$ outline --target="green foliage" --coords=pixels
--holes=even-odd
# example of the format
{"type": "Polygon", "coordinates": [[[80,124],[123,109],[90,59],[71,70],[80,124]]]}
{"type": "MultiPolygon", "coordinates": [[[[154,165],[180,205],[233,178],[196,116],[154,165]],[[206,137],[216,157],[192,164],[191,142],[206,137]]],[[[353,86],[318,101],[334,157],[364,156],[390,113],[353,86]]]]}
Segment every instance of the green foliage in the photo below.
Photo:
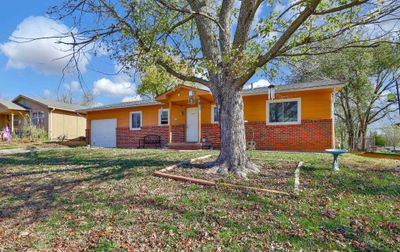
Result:
{"type": "Polygon", "coordinates": [[[153,98],[178,85],[184,82],[180,80],[167,73],[163,68],[153,65],[146,68],[144,74],[141,76],[137,91],[138,94],[143,96],[153,98]]]}
{"type": "Polygon", "coordinates": [[[381,135],[377,134],[374,136],[375,140],[375,145],[378,146],[382,147],[386,145],[386,143],[385,138],[381,135]]]}
{"type": "Polygon", "coordinates": [[[395,147],[399,145],[400,145],[400,126],[395,125],[391,125],[389,126],[385,126],[381,128],[382,132],[382,135],[385,140],[385,142],[388,146],[395,147]]]}
{"type": "Polygon", "coordinates": [[[22,129],[22,138],[25,138],[30,140],[31,141],[43,141],[48,140],[48,137],[47,132],[44,128],[40,127],[36,127],[35,125],[29,124],[30,125],[25,125],[22,129]]]}

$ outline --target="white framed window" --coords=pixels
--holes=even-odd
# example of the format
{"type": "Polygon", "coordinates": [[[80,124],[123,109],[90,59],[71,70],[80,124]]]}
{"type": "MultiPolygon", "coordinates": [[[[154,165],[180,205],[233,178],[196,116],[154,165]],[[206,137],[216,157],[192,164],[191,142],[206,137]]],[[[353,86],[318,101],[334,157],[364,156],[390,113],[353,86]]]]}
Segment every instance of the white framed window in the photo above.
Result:
{"type": "Polygon", "coordinates": [[[159,118],[158,122],[159,120],[159,126],[168,125],[169,125],[169,109],[159,109],[158,118],[159,118]]]}
{"type": "Polygon", "coordinates": [[[211,108],[211,122],[214,123],[219,123],[219,119],[218,108],[216,105],[212,105],[211,108]]]}
{"type": "Polygon", "coordinates": [[[130,130],[140,130],[142,126],[142,111],[136,111],[134,112],[130,112],[130,130]]]}
{"type": "Polygon", "coordinates": [[[266,121],[267,125],[278,125],[297,124],[301,124],[301,98],[294,98],[292,99],[268,100],[267,101],[266,116],[267,120],[266,121]]]}

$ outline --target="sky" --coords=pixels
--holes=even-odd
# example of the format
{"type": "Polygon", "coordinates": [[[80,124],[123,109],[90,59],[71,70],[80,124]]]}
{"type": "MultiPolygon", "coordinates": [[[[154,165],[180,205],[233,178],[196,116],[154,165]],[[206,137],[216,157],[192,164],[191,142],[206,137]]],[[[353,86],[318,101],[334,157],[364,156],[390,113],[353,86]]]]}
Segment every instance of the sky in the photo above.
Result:
{"type": "MultiPolygon", "coordinates": [[[[65,53],[65,46],[55,43],[56,40],[44,40],[27,43],[13,43],[10,39],[19,37],[26,38],[49,36],[68,30],[68,24],[50,19],[46,12],[50,6],[60,3],[60,1],[40,0],[41,1],[16,0],[14,1],[4,1],[0,10],[0,98],[12,99],[20,94],[51,99],[57,99],[66,89],[73,93],[73,101],[78,102],[82,99],[83,92],[76,75],[71,74],[62,79],[62,68],[67,64],[67,59],[61,59],[65,53]]],[[[83,72],[83,77],[85,88],[95,95],[95,103],[99,105],[141,99],[136,93],[136,81],[124,74],[112,75],[103,73],[115,73],[118,66],[106,56],[100,54],[100,56],[91,55],[81,60],[80,67],[83,72]]],[[[254,87],[266,86],[270,83],[266,80],[255,76],[251,81],[254,87]]]]}
{"type": "MultiPolygon", "coordinates": [[[[10,99],[20,94],[55,99],[65,90],[70,90],[73,94],[75,102],[79,102],[83,94],[82,89],[75,75],[69,75],[62,81],[62,69],[66,64],[66,59],[59,59],[65,54],[63,46],[56,44],[54,40],[38,41],[22,44],[10,43],[9,37],[37,37],[53,35],[57,32],[68,30],[68,25],[49,19],[46,13],[48,7],[57,3],[57,1],[41,0],[39,1],[5,1],[0,9],[0,97],[10,99]]],[[[95,57],[91,56],[82,60],[80,66],[83,71],[83,79],[87,89],[96,94],[96,103],[104,104],[126,100],[138,99],[134,86],[127,76],[112,76],[98,73],[98,71],[105,73],[115,73],[115,64],[105,56],[95,57]]]]}

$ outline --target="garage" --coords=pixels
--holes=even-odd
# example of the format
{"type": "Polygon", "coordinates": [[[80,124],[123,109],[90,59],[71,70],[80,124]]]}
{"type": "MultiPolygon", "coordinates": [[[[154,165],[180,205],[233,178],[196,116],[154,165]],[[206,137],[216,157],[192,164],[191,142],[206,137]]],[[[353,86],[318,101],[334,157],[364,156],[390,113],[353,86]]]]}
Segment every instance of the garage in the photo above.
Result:
{"type": "Polygon", "coordinates": [[[103,119],[101,120],[92,120],[91,123],[91,146],[97,147],[112,148],[116,147],[116,137],[117,119],[103,119]]]}

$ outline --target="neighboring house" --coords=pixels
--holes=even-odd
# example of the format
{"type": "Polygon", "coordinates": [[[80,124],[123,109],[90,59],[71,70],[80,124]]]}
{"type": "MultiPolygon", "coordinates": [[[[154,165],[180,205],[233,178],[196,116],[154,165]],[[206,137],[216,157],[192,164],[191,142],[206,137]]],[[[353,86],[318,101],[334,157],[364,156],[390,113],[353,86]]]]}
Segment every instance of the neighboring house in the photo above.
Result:
{"type": "MultiPolygon", "coordinates": [[[[217,149],[220,145],[220,139],[218,119],[218,112],[213,96],[209,91],[188,86],[180,86],[159,96],[154,100],[134,101],[96,107],[84,110],[87,114],[87,140],[92,146],[107,147],[137,148],[140,140],[145,136],[153,134],[161,136],[162,142],[172,148],[185,148],[189,146],[201,148],[210,144],[217,149]]],[[[256,149],[271,150],[321,151],[325,149],[334,147],[334,117],[333,113],[334,93],[342,88],[343,84],[336,81],[320,81],[276,86],[275,100],[268,100],[268,87],[243,90],[245,127],[247,141],[254,140],[256,144],[256,149]]]]}
{"type": "Polygon", "coordinates": [[[69,139],[71,139],[85,136],[86,120],[86,112],[76,112],[86,108],[78,105],[65,103],[56,101],[20,95],[11,101],[0,100],[0,130],[7,124],[13,132],[17,133],[21,132],[22,128],[29,123],[46,130],[50,139],[55,139],[60,136],[65,136],[69,139]]]}

